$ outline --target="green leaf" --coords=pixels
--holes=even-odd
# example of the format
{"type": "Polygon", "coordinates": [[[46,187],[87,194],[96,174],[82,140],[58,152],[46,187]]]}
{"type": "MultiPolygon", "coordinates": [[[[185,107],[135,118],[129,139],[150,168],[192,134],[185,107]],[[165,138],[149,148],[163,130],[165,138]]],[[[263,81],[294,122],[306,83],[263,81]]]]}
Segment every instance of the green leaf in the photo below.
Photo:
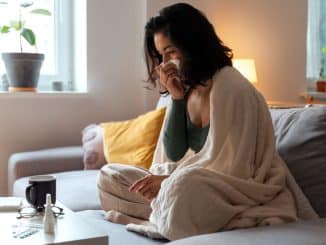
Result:
{"type": "Polygon", "coordinates": [[[33,46],[36,44],[36,38],[34,33],[31,29],[25,28],[23,28],[20,35],[23,36],[28,43],[33,46]]]}
{"type": "Polygon", "coordinates": [[[325,54],[326,54],[326,47],[324,47],[320,50],[325,54]]]}
{"type": "Polygon", "coordinates": [[[24,26],[25,22],[21,21],[17,21],[14,20],[10,21],[10,26],[16,30],[16,31],[20,31],[24,26]]]}
{"type": "Polygon", "coordinates": [[[0,32],[4,34],[4,33],[8,33],[10,31],[10,27],[5,25],[5,26],[0,27],[0,32]]]}
{"type": "Polygon", "coordinates": [[[45,9],[35,9],[31,11],[30,12],[30,13],[37,14],[39,14],[47,16],[51,16],[51,12],[45,9]]]}
{"type": "Polygon", "coordinates": [[[32,6],[34,4],[33,1],[31,1],[25,0],[27,1],[23,1],[20,5],[21,7],[26,8],[32,6]]]}

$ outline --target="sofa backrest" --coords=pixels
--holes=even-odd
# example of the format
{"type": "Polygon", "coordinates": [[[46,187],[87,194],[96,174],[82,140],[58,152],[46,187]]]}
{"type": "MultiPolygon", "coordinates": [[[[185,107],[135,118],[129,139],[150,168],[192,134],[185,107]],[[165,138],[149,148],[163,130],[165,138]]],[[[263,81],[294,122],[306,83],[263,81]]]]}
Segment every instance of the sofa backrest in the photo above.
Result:
{"type": "Polygon", "coordinates": [[[280,109],[270,109],[272,119],[275,133],[277,150],[285,162],[299,185],[309,200],[311,204],[320,217],[326,217],[326,106],[313,106],[306,108],[280,109]]]}
{"type": "Polygon", "coordinates": [[[157,109],[161,107],[167,106],[171,101],[171,96],[169,95],[164,95],[160,96],[160,97],[157,103],[156,108],[157,109]]]}

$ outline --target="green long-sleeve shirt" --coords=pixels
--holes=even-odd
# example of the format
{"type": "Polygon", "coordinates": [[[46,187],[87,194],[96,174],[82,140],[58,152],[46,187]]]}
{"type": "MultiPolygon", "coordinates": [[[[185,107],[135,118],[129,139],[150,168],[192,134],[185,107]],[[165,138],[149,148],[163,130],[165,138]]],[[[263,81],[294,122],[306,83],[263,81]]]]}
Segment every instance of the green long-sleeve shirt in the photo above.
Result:
{"type": "Polygon", "coordinates": [[[189,148],[190,148],[197,153],[201,150],[206,141],[209,129],[209,124],[202,128],[197,126],[192,123],[188,114],[186,107],[186,100],[173,100],[164,131],[163,142],[166,154],[169,159],[173,161],[177,161],[181,159],[185,154],[189,148]]]}

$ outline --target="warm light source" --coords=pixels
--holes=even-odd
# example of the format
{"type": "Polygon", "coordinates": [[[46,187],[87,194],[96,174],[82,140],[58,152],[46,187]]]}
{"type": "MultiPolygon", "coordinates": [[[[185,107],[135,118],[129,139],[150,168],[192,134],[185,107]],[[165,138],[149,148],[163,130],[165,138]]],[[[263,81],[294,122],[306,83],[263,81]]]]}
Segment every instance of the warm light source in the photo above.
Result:
{"type": "Polygon", "coordinates": [[[245,77],[252,83],[257,83],[257,76],[255,67],[255,63],[253,59],[234,59],[233,62],[233,66],[245,77]]]}

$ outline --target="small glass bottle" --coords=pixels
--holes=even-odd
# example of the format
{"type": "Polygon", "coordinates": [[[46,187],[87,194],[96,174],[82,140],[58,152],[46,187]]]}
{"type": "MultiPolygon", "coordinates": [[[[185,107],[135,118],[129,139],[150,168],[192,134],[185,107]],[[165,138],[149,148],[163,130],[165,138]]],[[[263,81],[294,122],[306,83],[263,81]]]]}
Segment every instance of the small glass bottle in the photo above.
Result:
{"type": "Polygon", "coordinates": [[[55,231],[55,218],[52,210],[51,201],[51,194],[47,193],[46,196],[46,200],[44,216],[43,220],[44,230],[45,233],[54,233],[55,231]]]}

